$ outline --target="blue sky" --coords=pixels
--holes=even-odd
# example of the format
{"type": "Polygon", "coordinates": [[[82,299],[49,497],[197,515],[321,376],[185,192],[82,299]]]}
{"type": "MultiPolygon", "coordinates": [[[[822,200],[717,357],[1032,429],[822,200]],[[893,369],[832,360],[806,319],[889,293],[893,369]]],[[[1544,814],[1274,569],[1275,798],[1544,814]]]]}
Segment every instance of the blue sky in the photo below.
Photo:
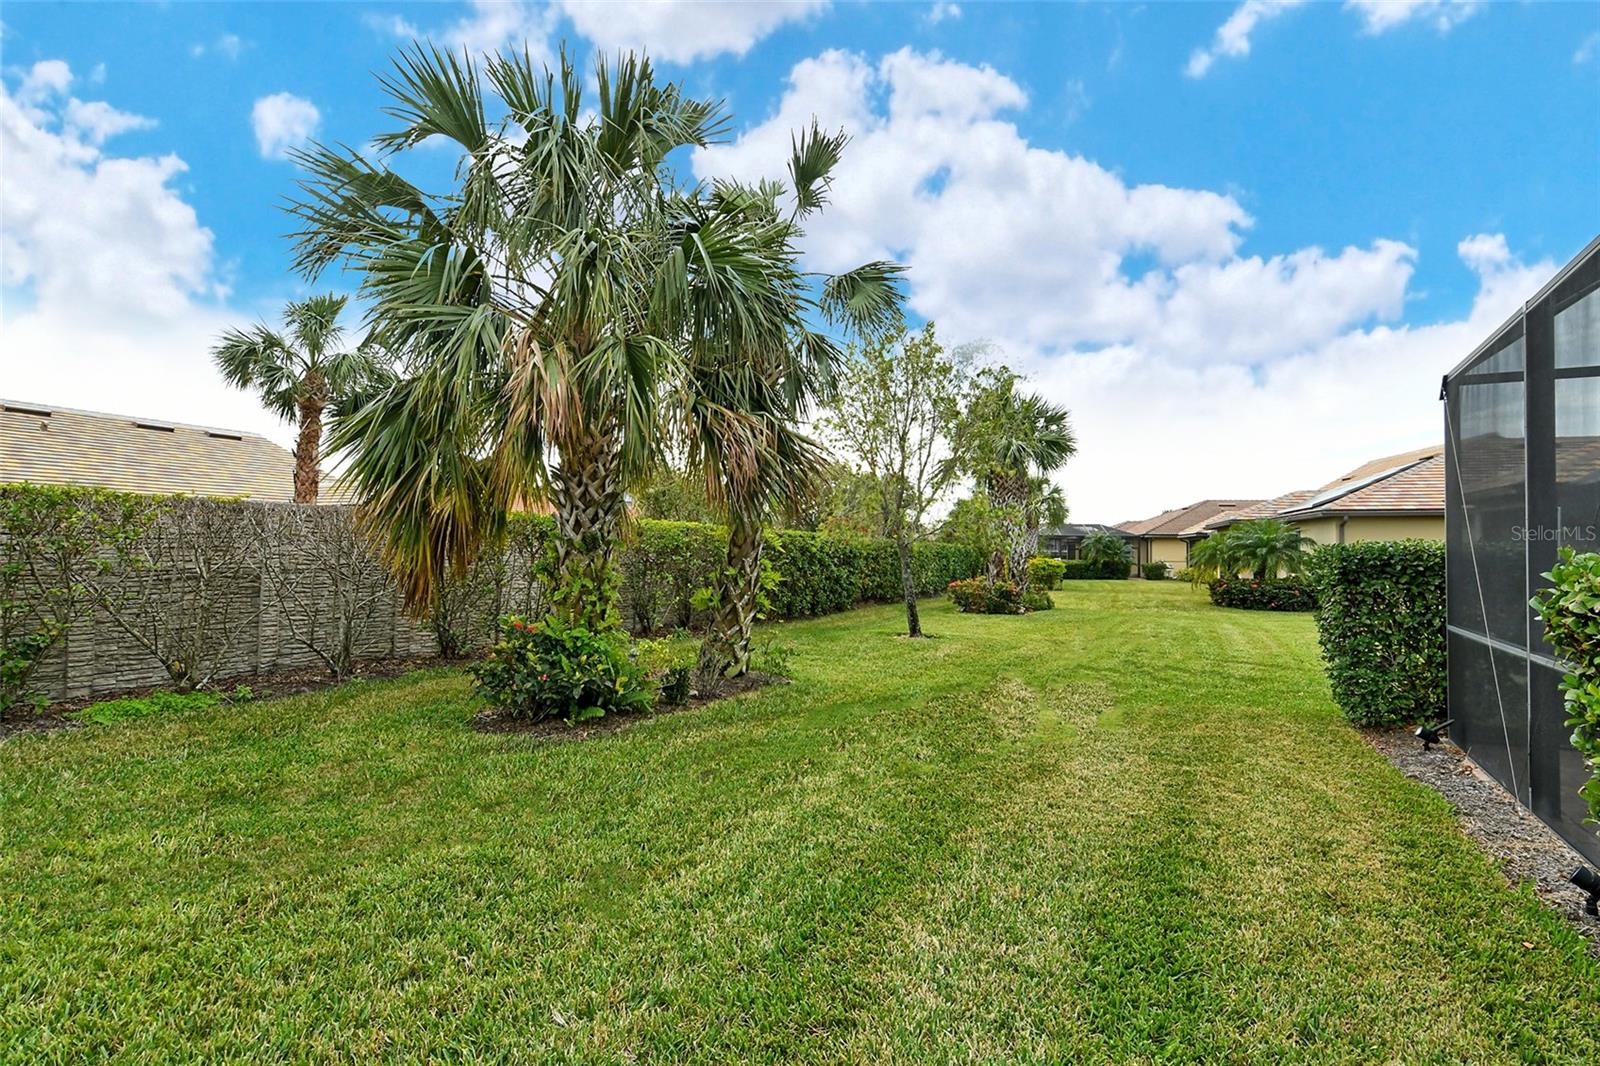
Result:
{"type": "MultiPolygon", "coordinates": [[[[874,4],[797,2],[765,5],[317,4],[5,5],[0,43],[5,99],[0,226],[4,295],[0,396],[287,433],[247,399],[214,382],[204,348],[220,327],[265,316],[308,287],[290,274],[282,203],[295,177],[280,148],[309,136],[361,145],[384,128],[374,75],[413,33],[474,50],[524,42],[537,54],[644,45],[695,92],[726,97],[737,117],[738,142],[693,158],[696,173],[771,173],[793,126],[815,114],[856,134],[829,220],[814,230],[813,262],[829,268],[888,253],[911,265],[912,307],[955,343],[985,339],[1075,413],[1083,452],[1060,479],[1080,520],[1120,520],[1212,495],[1268,495],[1324,481],[1356,463],[1438,437],[1438,410],[1429,384],[1600,229],[1600,6],[1574,3],[874,4]]],[[[450,156],[425,148],[411,167],[444,180],[450,156]]]]}

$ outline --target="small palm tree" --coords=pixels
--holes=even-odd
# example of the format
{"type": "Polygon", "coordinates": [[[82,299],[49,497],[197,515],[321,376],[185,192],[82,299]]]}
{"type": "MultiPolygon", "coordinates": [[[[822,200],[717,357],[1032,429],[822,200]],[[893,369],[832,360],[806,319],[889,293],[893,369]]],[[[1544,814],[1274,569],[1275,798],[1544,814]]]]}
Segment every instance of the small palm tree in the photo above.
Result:
{"type": "Polygon", "coordinates": [[[1241,567],[1235,549],[1231,542],[1230,531],[1224,530],[1207,536],[1193,545],[1189,554],[1188,568],[1191,574],[1191,582],[1196,586],[1221,577],[1236,577],[1241,567]]]}
{"type": "Polygon", "coordinates": [[[1030,537],[1030,504],[1036,479],[1045,478],[1063,466],[1077,451],[1068,411],[1034,394],[1017,392],[1020,377],[1004,367],[991,370],[952,434],[952,463],[973,477],[987,496],[1000,525],[1002,547],[990,555],[989,580],[1011,579],[1026,591],[1027,563],[1033,552],[1030,537]]]}
{"type": "Polygon", "coordinates": [[[1080,558],[1093,566],[1108,566],[1120,563],[1125,567],[1131,565],[1132,560],[1130,547],[1123,538],[1110,533],[1098,531],[1085,536],[1079,547],[1080,558]]]}
{"type": "Polygon", "coordinates": [[[236,388],[256,390],[267,409],[298,426],[294,474],[294,498],[297,503],[316,503],[319,494],[324,414],[332,408],[335,415],[353,408],[389,382],[391,375],[374,346],[364,343],[350,350],[339,350],[344,331],[338,321],[348,299],[343,295],[323,295],[287,304],[283,316],[287,332],[279,333],[262,324],[247,330],[227,329],[213,348],[213,358],[224,379],[236,388]]]}
{"type": "Polygon", "coordinates": [[[1248,569],[1260,581],[1286,574],[1298,574],[1308,558],[1306,548],[1313,542],[1294,527],[1275,518],[1264,518],[1238,523],[1227,531],[1227,546],[1239,569],[1248,569]]]}

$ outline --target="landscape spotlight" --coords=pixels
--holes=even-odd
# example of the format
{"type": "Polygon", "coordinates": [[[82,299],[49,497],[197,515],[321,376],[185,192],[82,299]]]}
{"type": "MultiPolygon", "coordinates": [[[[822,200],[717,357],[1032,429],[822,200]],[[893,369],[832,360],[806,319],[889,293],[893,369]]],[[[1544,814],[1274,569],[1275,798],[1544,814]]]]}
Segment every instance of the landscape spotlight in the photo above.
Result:
{"type": "Polygon", "coordinates": [[[1431,751],[1433,745],[1441,743],[1441,736],[1453,722],[1453,719],[1448,719],[1433,726],[1421,725],[1415,730],[1415,735],[1424,741],[1424,751],[1431,751]]]}
{"type": "Polygon", "coordinates": [[[1600,873],[1585,866],[1579,866],[1567,880],[1588,894],[1584,912],[1593,917],[1600,917],[1600,873]]]}

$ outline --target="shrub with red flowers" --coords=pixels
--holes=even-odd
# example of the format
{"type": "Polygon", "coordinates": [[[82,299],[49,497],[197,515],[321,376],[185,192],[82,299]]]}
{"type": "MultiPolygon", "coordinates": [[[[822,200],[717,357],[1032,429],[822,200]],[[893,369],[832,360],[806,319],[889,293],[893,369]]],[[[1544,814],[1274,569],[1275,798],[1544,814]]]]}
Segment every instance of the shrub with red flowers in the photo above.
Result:
{"type": "Polygon", "coordinates": [[[958,611],[965,613],[1020,614],[1026,610],[1019,590],[1016,584],[1006,581],[997,581],[992,584],[981,576],[969,579],[952,581],[948,586],[948,592],[958,611]]]}
{"type": "Polygon", "coordinates": [[[1247,577],[1215,579],[1209,586],[1211,602],[1218,606],[1250,610],[1302,612],[1315,610],[1317,606],[1315,592],[1310,584],[1298,578],[1264,580],[1247,577]]]}
{"type": "Polygon", "coordinates": [[[642,669],[630,660],[626,650],[627,637],[619,631],[599,634],[581,626],[567,625],[552,616],[533,623],[513,614],[501,618],[499,639],[485,660],[472,668],[479,695],[509,716],[537,721],[556,716],[574,724],[606,715],[647,710],[652,704],[651,687],[642,669]]]}

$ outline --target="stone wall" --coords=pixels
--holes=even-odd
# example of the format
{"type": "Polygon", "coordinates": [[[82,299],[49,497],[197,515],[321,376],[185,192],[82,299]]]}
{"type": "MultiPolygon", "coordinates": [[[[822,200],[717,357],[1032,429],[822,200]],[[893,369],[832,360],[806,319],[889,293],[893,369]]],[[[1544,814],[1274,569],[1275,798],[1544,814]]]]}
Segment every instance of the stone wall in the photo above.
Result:
{"type": "MultiPolygon", "coordinates": [[[[440,643],[431,628],[405,616],[395,585],[354,526],[350,507],[184,500],[173,504],[135,544],[137,566],[117,568],[93,579],[97,607],[84,612],[36,669],[31,686],[52,700],[85,698],[174,683],[169,663],[207,685],[250,675],[311,667],[344,668],[353,662],[438,655],[440,643]]],[[[468,646],[482,645],[498,612],[532,605],[538,594],[531,584],[531,560],[492,560],[495,573],[485,587],[455,590],[468,646]]]]}

